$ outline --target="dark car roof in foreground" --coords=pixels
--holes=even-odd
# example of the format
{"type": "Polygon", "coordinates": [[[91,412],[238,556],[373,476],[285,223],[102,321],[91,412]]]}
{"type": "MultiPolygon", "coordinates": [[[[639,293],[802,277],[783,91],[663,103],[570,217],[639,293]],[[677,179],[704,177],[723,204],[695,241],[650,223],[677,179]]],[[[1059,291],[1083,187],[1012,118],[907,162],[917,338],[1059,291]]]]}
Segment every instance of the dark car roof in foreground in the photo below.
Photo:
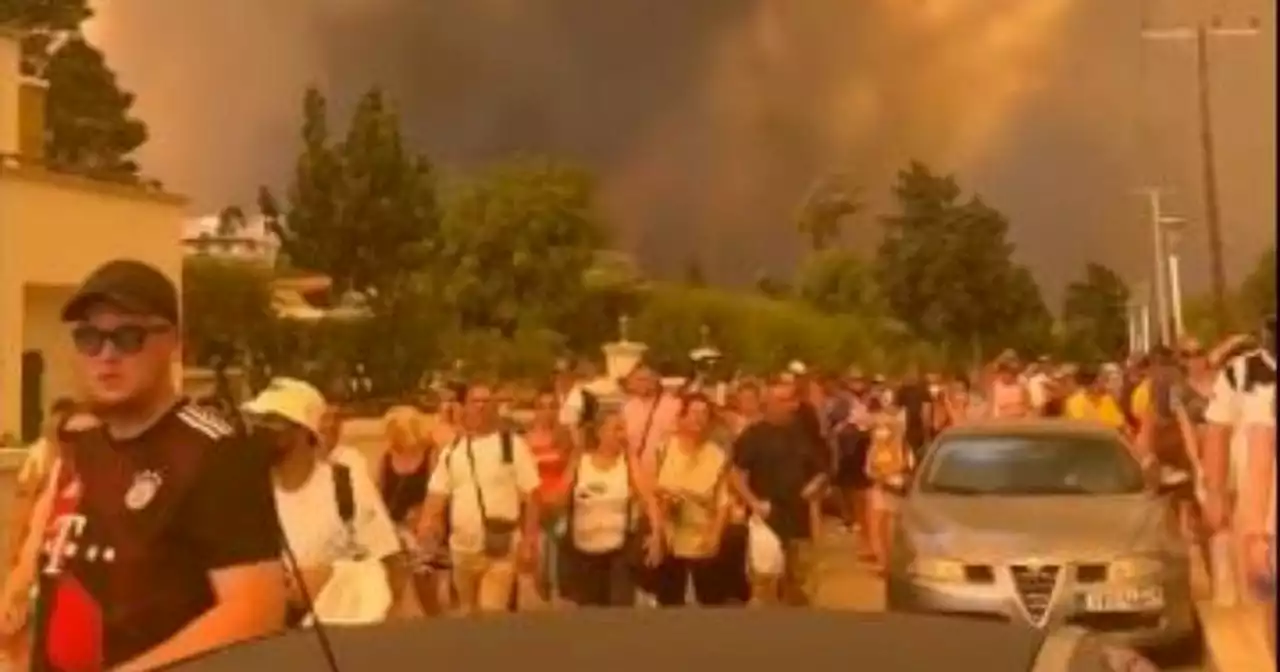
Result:
{"type": "Polygon", "coordinates": [[[1014,419],[980,420],[951,427],[938,436],[939,440],[957,437],[1031,436],[1036,435],[1093,438],[1122,439],[1121,435],[1111,428],[1101,424],[1078,420],[1052,418],[1046,419],[1036,418],[1034,419],[1014,419]]]}
{"type": "MultiPolygon", "coordinates": [[[[726,670],[803,670],[807,672],[908,672],[949,669],[988,672],[1025,672],[1030,669],[1045,637],[1041,632],[1008,624],[931,616],[848,612],[813,609],[685,609],[677,610],[577,610],[479,618],[395,621],[373,626],[327,628],[341,670],[353,672],[433,669],[508,672],[515,666],[542,665],[558,672],[670,672],[726,670]]],[[[294,631],[281,636],[233,647],[173,668],[195,672],[243,672],[328,669],[313,631],[294,631]]]]}

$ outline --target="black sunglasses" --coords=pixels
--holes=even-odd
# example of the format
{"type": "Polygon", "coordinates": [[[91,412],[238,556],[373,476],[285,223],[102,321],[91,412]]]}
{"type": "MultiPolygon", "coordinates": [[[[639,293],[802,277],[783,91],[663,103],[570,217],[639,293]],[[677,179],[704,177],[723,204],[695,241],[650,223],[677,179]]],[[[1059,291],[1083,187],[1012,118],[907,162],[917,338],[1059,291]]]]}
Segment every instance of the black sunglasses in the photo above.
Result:
{"type": "Polygon", "coordinates": [[[1201,349],[1185,349],[1180,352],[1180,357],[1189,359],[1193,358],[1197,358],[1205,356],[1205,351],[1201,349]]]}
{"type": "Polygon", "coordinates": [[[91,357],[100,355],[109,342],[116,352],[125,355],[134,355],[142,350],[150,336],[167,332],[171,328],[167,325],[124,325],[111,329],[102,329],[83,323],[72,330],[72,339],[75,347],[80,353],[91,357]]]}

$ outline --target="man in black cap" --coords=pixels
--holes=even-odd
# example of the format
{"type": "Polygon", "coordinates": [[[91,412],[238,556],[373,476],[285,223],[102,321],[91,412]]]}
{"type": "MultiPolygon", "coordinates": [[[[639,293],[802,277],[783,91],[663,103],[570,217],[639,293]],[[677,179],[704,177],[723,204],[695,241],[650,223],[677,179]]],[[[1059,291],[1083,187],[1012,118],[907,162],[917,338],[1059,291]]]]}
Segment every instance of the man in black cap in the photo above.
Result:
{"type": "MultiPolygon", "coordinates": [[[[26,552],[39,555],[40,598],[35,611],[32,670],[153,669],[205,651],[272,632],[282,625],[286,593],[267,452],[255,449],[226,419],[179,398],[174,381],[174,363],[180,347],[178,292],[172,282],[156,268],[134,260],[114,260],[94,270],[62,310],[75,348],[74,364],[87,407],[102,422],[68,439],[35,521],[45,536],[32,535],[26,552]]],[[[22,581],[6,582],[6,594],[22,581]]]]}

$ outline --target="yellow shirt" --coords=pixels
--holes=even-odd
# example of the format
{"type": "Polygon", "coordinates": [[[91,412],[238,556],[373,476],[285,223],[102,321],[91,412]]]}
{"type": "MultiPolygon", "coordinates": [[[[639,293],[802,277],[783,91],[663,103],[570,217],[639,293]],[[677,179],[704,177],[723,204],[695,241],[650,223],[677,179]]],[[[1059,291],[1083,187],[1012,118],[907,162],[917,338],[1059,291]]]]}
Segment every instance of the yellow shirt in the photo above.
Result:
{"type": "Polygon", "coordinates": [[[1123,429],[1127,424],[1123,413],[1113,398],[1109,394],[1094,398],[1082,391],[1078,391],[1067,399],[1065,407],[1065,416],[1071,419],[1091,421],[1100,423],[1118,430],[1123,429]]]}
{"type": "Polygon", "coordinates": [[[1150,380],[1143,380],[1139,385],[1135,387],[1131,393],[1130,400],[1130,408],[1135,418],[1141,418],[1145,416],[1150,407],[1151,401],[1150,384],[1150,380]]]}
{"type": "Polygon", "coordinates": [[[706,556],[714,535],[719,533],[715,524],[720,508],[728,505],[724,475],[728,460],[723,451],[713,443],[708,442],[696,451],[690,452],[678,446],[678,439],[672,439],[663,452],[660,469],[657,476],[657,488],[679,500],[668,511],[667,529],[672,555],[682,558],[698,558],[706,556]]]}

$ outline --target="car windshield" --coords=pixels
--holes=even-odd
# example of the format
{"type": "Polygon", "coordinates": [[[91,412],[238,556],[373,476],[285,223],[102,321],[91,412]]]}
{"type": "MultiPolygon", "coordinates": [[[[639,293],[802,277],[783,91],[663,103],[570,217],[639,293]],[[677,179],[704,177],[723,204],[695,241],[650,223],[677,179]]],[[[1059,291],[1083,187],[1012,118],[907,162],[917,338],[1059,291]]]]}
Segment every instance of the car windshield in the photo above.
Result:
{"type": "Polygon", "coordinates": [[[966,436],[943,439],[935,448],[925,464],[919,485],[921,492],[964,495],[1099,495],[1139,493],[1144,489],[1145,482],[1139,465],[1120,441],[1106,437],[1061,435],[994,435],[990,436],[966,436]]]}

